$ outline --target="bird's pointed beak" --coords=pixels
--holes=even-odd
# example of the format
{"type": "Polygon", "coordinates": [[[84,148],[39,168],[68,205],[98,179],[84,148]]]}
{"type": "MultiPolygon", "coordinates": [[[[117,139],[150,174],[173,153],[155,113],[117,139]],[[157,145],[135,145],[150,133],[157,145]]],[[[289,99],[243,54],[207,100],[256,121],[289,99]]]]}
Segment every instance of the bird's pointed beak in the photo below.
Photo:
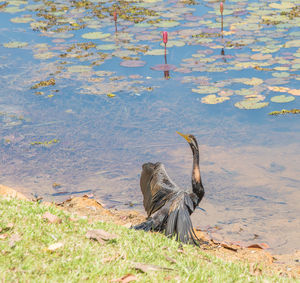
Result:
{"type": "Polygon", "coordinates": [[[188,135],[183,134],[177,131],[176,132],[176,133],[183,137],[183,138],[187,140],[188,144],[189,142],[190,144],[191,140],[188,135]]]}

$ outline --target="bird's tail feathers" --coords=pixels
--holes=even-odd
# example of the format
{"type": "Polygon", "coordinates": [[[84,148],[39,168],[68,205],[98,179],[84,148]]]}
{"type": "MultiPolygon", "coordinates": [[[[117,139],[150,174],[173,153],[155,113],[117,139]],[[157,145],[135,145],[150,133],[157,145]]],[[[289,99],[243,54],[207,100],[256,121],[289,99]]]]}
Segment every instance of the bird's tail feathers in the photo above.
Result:
{"type": "Polygon", "coordinates": [[[195,234],[190,216],[190,214],[193,210],[193,204],[188,194],[187,193],[183,193],[176,198],[170,208],[169,215],[167,223],[165,232],[166,236],[171,236],[176,235],[176,239],[184,243],[188,243],[198,245],[199,240],[195,234]]]}
{"type": "Polygon", "coordinates": [[[147,232],[153,229],[154,223],[153,219],[151,218],[150,218],[144,222],[133,227],[133,229],[138,230],[143,230],[147,232]]]}

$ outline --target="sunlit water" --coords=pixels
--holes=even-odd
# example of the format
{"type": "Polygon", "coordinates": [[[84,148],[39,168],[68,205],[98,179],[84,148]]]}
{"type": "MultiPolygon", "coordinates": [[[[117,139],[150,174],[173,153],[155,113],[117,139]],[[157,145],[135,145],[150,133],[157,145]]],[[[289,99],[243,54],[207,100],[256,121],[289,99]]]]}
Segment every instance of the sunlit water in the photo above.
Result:
{"type": "MultiPolygon", "coordinates": [[[[112,16],[107,12],[102,20],[93,13],[100,7],[111,7],[113,3],[92,2],[90,7],[73,7],[67,2],[56,2],[51,7],[41,2],[13,1],[0,10],[0,76],[0,183],[18,188],[28,195],[42,196],[47,200],[59,201],[76,194],[92,193],[109,207],[143,209],[139,183],[139,176],[143,162],[163,162],[173,180],[183,187],[190,188],[192,156],[188,145],[175,131],[194,134],[198,138],[201,156],[201,172],[206,192],[205,197],[193,216],[195,226],[208,231],[213,238],[245,243],[268,243],[273,252],[284,253],[299,249],[300,227],[299,185],[300,177],[300,130],[299,115],[292,114],[273,116],[267,114],[275,110],[299,108],[299,35],[299,15],[291,19],[280,12],[297,11],[296,1],[280,2],[282,7],[271,6],[263,1],[225,2],[224,7],[224,37],[220,38],[220,21],[219,3],[206,2],[190,5],[173,1],[140,3],[135,6],[150,9],[157,12],[151,19],[172,19],[174,27],[158,27],[151,23],[138,25],[118,17],[117,34],[112,16]],[[164,55],[147,55],[146,50],[162,49],[162,30],[169,31],[169,41],[176,40],[178,46],[168,48],[167,62],[178,68],[169,72],[170,79],[165,79],[164,71],[155,71],[150,68],[165,63],[164,55]],[[269,102],[260,109],[240,109],[238,102],[252,99],[256,104],[269,102]],[[86,39],[81,36],[87,32],[110,33],[104,39],[86,39]],[[117,46],[83,49],[73,44],[92,42],[95,46],[113,44],[117,46]],[[36,83],[55,78],[55,85],[31,89],[36,83]],[[119,64],[130,59],[142,63],[142,67],[124,67],[119,64]],[[273,102],[270,98],[283,95],[286,103],[273,102]],[[4,44],[19,41],[19,48],[12,48],[4,44]],[[56,16],[53,22],[46,20],[40,14],[56,16]],[[205,100],[208,94],[220,99],[217,104],[212,100],[205,100]],[[72,30],[75,24],[83,25],[81,30],[72,30]],[[67,27],[64,32],[57,32],[57,27],[67,27]],[[275,22],[267,24],[271,17],[275,22]],[[102,74],[96,71],[110,71],[102,74]]],[[[145,17],[144,24],[151,18],[145,17]]]]}

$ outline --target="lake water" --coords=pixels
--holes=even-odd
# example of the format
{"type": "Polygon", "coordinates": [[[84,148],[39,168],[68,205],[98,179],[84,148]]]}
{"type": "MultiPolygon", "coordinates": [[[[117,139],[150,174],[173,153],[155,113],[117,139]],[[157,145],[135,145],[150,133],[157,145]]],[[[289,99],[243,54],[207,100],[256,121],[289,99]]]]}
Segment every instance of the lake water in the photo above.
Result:
{"type": "Polygon", "coordinates": [[[300,10],[298,1],[269,2],[265,1],[228,1],[224,2],[223,32],[221,32],[222,21],[218,1],[119,1],[119,8],[114,1],[54,2],[16,0],[3,2],[0,6],[0,183],[17,188],[28,195],[42,196],[46,200],[62,201],[71,195],[92,193],[109,207],[121,209],[132,208],[143,211],[139,182],[141,166],[144,162],[162,161],[173,180],[183,187],[190,188],[192,157],[188,144],[175,132],[192,133],[197,137],[200,146],[201,170],[206,195],[193,216],[195,226],[208,231],[213,238],[239,241],[245,244],[267,243],[273,252],[284,253],[299,249],[300,227],[300,131],[299,114],[269,115],[272,111],[300,109],[300,10]],[[166,57],[161,32],[167,30],[169,38],[166,57]],[[119,16],[115,24],[113,15],[115,10],[119,16]]]}

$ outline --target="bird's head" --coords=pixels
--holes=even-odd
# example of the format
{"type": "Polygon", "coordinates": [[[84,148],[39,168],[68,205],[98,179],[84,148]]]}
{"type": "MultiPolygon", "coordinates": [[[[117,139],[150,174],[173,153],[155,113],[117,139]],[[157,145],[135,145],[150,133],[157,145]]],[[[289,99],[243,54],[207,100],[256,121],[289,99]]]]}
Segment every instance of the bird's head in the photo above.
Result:
{"type": "Polygon", "coordinates": [[[194,135],[190,134],[183,134],[177,131],[176,132],[184,138],[189,144],[192,150],[198,150],[198,144],[196,139],[194,135]]]}

